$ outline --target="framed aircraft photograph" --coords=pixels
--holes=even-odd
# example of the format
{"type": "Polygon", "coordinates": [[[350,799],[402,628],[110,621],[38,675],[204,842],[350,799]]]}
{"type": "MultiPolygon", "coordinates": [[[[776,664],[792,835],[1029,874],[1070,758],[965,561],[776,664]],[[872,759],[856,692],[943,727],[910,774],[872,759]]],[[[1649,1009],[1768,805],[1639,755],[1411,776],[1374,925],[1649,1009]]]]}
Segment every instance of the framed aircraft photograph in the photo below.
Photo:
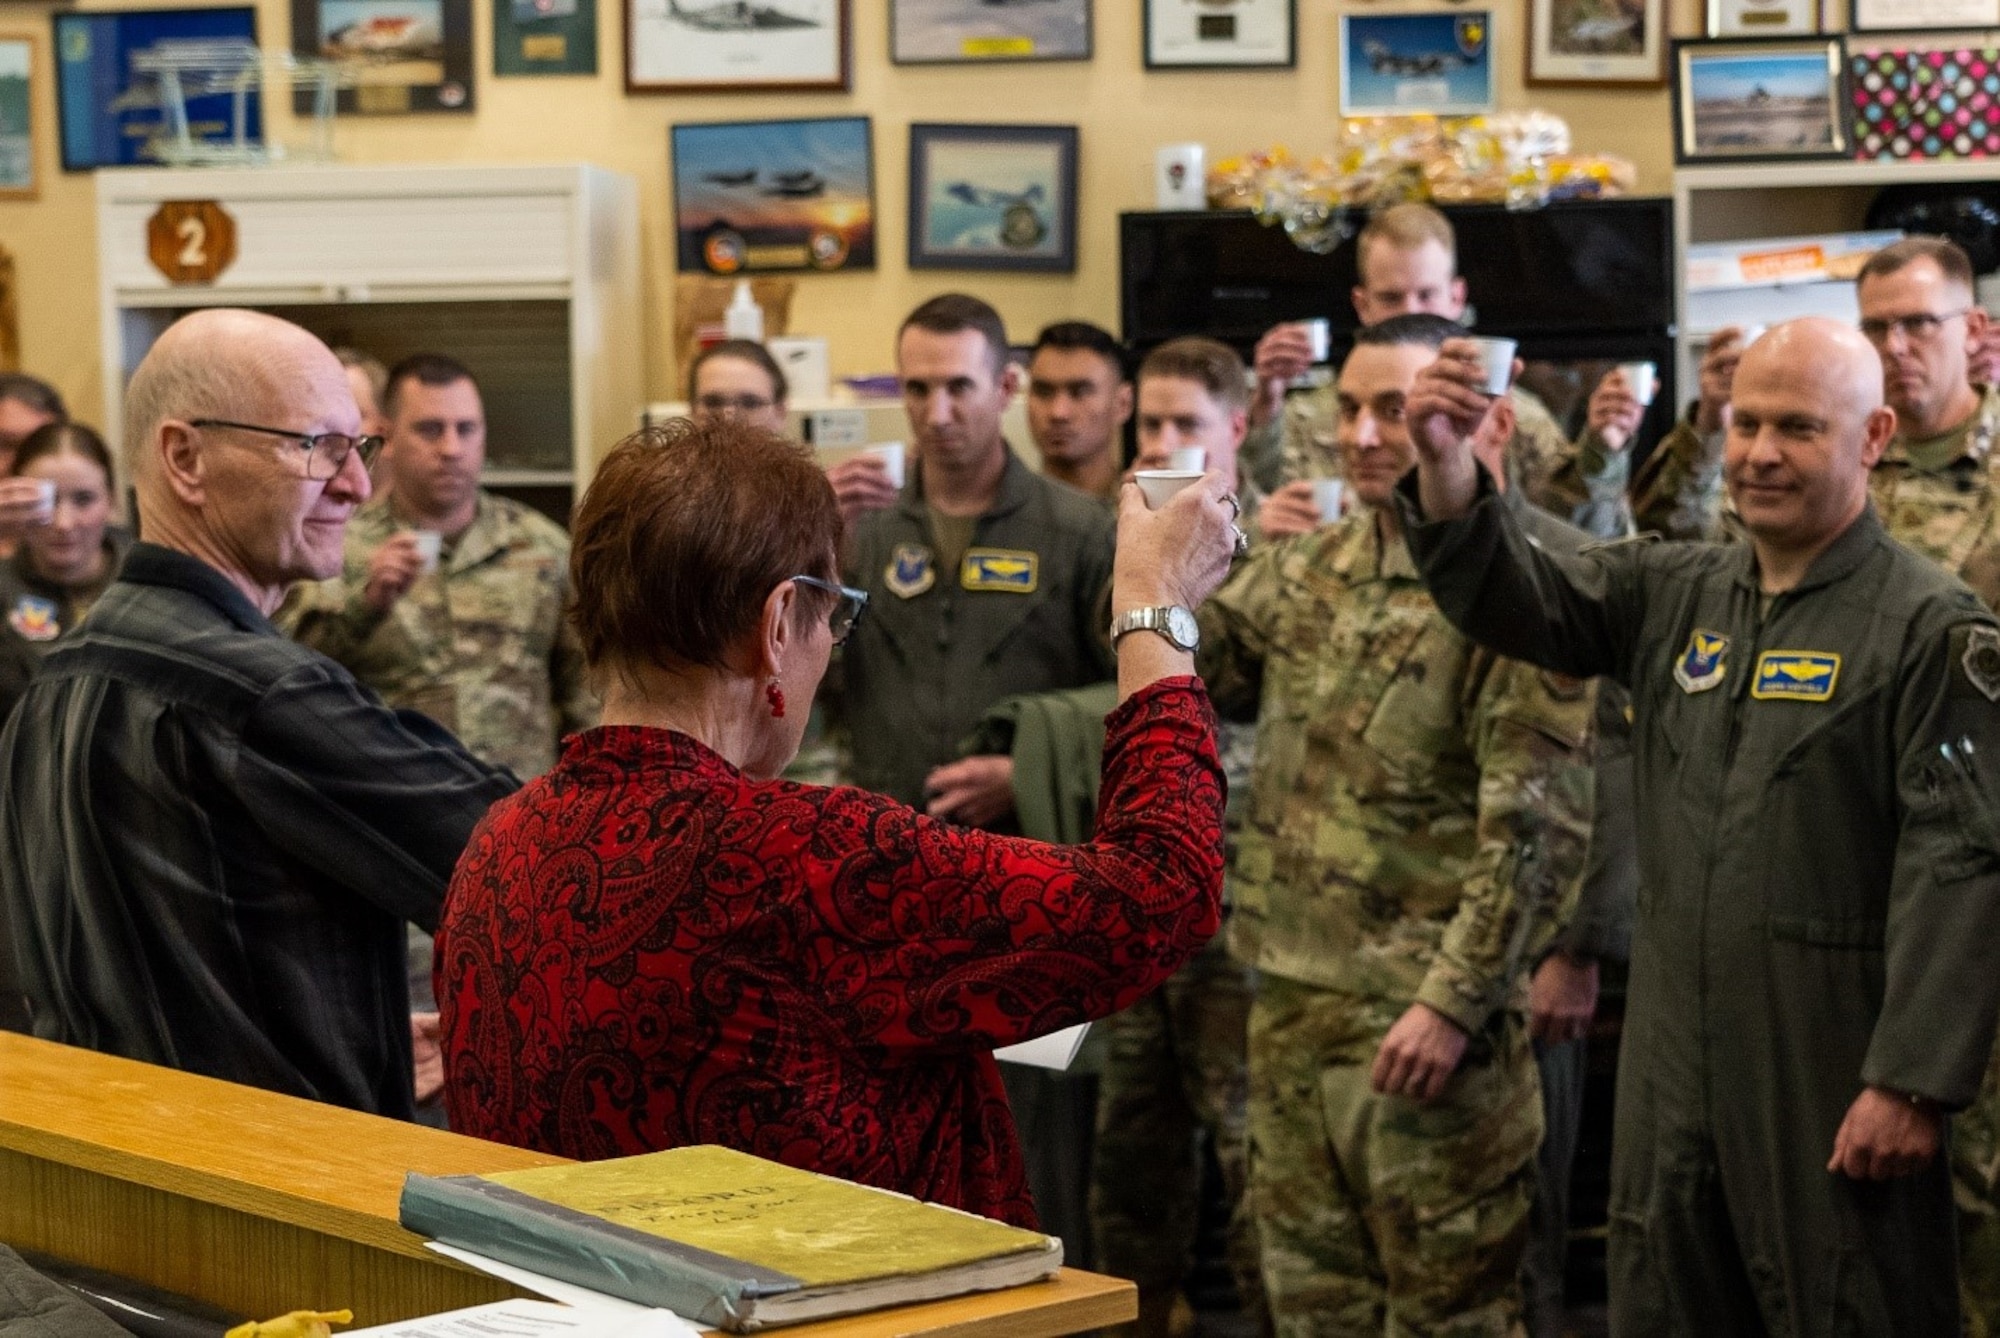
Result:
{"type": "Polygon", "coordinates": [[[1385,116],[1414,114],[1467,115],[1489,112],[1495,108],[1495,80],[1491,54],[1491,11],[1477,11],[1386,14],[1343,14],[1340,18],[1340,113],[1347,117],[1385,116]]]}
{"type": "MultiPolygon", "coordinates": [[[[1530,86],[1635,88],[1663,86],[1666,76],[1668,41],[1665,0],[1530,0],[1526,82],[1530,86]]],[[[1778,0],[1782,3],[1802,3],[1810,0],[1778,0]]]]}
{"type": "Polygon", "coordinates": [[[1089,60],[1093,50],[1092,0],[889,0],[890,55],[895,64],[976,63],[1089,60]]]}
{"type": "Polygon", "coordinates": [[[1078,132],[1074,125],[913,124],[910,128],[908,262],[910,269],[962,269],[1073,272],[1076,264],[1078,132]]]}
{"type": "Polygon", "coordinates": [[[625,0],[626,59],[625,82],[628,93],[665,93],[801,91],[843,91],[850,87],[850,0],[625,0]]]}
{"type": "Polygon", "coordinates": [[[732,275],[749,272],[863,270],[876,266],[871,121],[866,117],[831,118],[675,125],[670,129],[678,267],[682,274],[732,275]]]}
{"type": "MultiPolygon", "coordinates": [[[[338,89],[337,111],[348,114],[467,113],[474,111],[474,73],[472,0],[291,0],[293,49],[297,56],[323,58],[349,65],[355,72],[355,85],[338,89]]],[[[309,87],[293,87],[294,113],[310,114],[315,93],[309,87]]]]}

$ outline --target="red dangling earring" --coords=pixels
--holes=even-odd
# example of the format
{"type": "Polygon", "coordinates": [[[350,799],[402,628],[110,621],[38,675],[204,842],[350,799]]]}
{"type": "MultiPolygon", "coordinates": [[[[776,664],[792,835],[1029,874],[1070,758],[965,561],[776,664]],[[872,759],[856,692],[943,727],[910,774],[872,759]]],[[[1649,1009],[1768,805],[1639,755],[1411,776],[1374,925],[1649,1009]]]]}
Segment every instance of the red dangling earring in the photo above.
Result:
{"type": "Polygon", "coordinates": [[[775,680],[766,686],[765,694],[769,703],[772,718],[784,718],[786,706],[784,694],[775,680]]]}

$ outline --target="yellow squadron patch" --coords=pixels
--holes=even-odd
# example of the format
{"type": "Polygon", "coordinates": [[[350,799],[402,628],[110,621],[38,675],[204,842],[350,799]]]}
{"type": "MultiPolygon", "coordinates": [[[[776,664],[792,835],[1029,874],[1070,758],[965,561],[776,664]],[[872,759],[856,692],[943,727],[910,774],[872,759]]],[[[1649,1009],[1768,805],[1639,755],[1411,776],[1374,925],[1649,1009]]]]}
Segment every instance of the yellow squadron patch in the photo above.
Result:
{"type": "Polygon", "coordinates": [[[884,577],[887,588],[902,599],[912,598],[932,588],[935,580],[935,563],[931,550],[921,545],[900,543],[895,549],[884,577]]]}
{"type": "Polygon", "coordinates": [[[1833,696],[1841,663],[1840,655],[1826,652],[1773,650],[1764,652],[1758,659],[1751,687],[1751,697],[1762,700],[1789,700],[1809,702],[1825,702],[1833,696]]]}
{"type": "Polygon", "coordinates": [[[1037,589],[1039,560],[1037,553],[1026,551],[973,548],[967,552],[961,565],[960,582],[963,588],[972,591],[998,591],[1023,594],[1032,593],[1037,589]]]}
{"type": "Polygon", "coordinates": [[[1690,694],[1702,692],[1713,688],[1725,679],[1727,668],[1724,658],[1730,642],[1726,636],[1697,628],[1693,630],[1688,645],[1674,667],[1673,676],[1677,684],[1690,694]]]}

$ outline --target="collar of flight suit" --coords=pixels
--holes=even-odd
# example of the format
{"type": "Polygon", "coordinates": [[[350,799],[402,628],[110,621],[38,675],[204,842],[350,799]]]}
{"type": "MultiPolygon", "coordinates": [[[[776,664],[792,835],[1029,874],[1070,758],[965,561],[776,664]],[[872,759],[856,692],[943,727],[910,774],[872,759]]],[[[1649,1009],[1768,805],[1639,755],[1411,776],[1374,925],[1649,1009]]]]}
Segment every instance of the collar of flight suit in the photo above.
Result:
{"type": "MultiPolygon", "coordinates": [[[[1829,546],[1816,557],[1801,580],[1784,594],[1798,594],[1838,582],[1856,570],[1883,540],[1885,532],[1871,500],[1865,504],[1861,513],[1829,546]]],[[[1736,583],[1756,594],[1760,592],[1753,545],[1749,542],[1737,543],[1734,558],[1736,583]]]]}
{"type": "MultiPolygon", "coordinates": [[[[1012,514],[1033,498],[1035,478],[1004,438],[1001,445],[1005,455],[1002,477],[992,503],[979,515],[979,519],[1012,514]]],[[[928,513],[922,486],[921,460],[912,464],[909,478],[898,500],[897,508],[902,516],[921,527],[928,524],[928,513]]]]}
{"type": "MultiPolygon", "coordinates": [[[[1996,463],[1991,459],[1995,436],[2000,434],[2000,386],[1972,382],[1972,388],[1979,397],[1975,409],[1967,418],[1936,437],[1920,440],[1925,444],[1963,434],[1959,452],[1939,470],[1996,463]]],[[[1918,467],[1910,452],[1908,438],[1899,431],[1891,440],[1877,466],[1898,465],[1913,469],[1918,467]]]]}

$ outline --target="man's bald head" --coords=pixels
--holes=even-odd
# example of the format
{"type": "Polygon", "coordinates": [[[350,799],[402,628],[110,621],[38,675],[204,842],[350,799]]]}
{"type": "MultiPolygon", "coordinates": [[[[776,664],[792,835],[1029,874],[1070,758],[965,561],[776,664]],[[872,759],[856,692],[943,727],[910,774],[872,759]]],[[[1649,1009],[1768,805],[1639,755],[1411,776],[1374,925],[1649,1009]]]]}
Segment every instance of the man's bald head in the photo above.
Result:
{"type": "Polygon", "coordinates": [[[1774,326],[1745,350],[1738,368],[1738,383],[1747,370],[1753,377],[1788,376],[1804,386],[1816,386],[1830,409],[1838,407],[1860,421],[1884,404],[1879,355],[1854,326],[1824,317],[1803,317],[1774,326]]]}
{"type": "Polygon", "coordinates": [[[331,372],[345,378],[337,359],[322,342],[303,328],[274,316],[242,309],[218,308],[195,312],[174,323],[157,339],[128,383],[124,404],[125,439],[134,481],[143,491],[159,474],[158,452],[150,447],[162,422],[209,418],[263,423],[273,405],[282,405],[301,378],[331,372]]]}
{"type": "Polygon", "coordinates": [[[290,322],[246,310],[213,309],[191,314],[170,327],[154,344],[128,386],[126,428],[146,538],[205,561],[237,585],[261,612],[272,612],[293,580],[326,578],[339,572],[346,519],[371,493],[360,452],[350,451],[331,478],[314,477],[312,438],[360,433],[360,413],[342,365],[319,339],[290,322]]]}

